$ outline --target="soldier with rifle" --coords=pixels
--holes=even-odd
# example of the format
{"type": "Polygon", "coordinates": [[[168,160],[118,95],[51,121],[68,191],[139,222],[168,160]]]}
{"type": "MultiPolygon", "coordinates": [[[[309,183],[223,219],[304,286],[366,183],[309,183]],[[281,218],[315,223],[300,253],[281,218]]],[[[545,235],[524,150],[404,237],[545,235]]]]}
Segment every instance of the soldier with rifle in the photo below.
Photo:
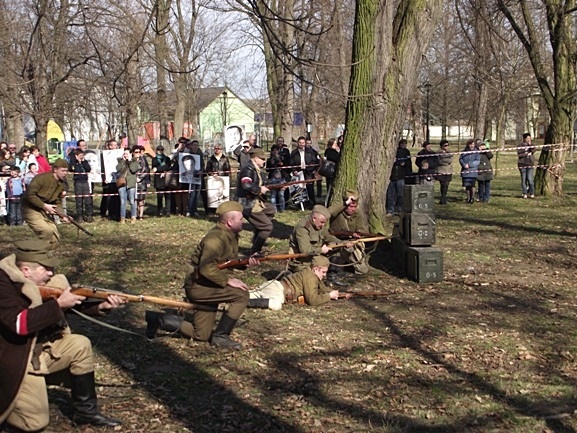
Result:
{"type": "MultiPolygon", "coordinates": [[[[209,231],[194,250],[184,283],[184,289],[189,302],[210,308],[195,311],[192,317],[192,336],[195,340],[208,341],[214,346],[237,349],[241,349],[242,345],[229,337],[231,333],[247,305],[249,300],[248,286],[242,281],[233,276],[231,269],[221,269],[216,265],[238,257],[238,233],[242,230],[243,216],[243,207],[239,202],[229,201],[219,205],[216,211],[220,221],[209,231]],[[223,313],[214,331],[213,330],[219,303],[228,303],[227,311],[223,313]]],[[[159,328],[174,331],[171,321],[174,317],[160,313],[149,314],[145,317],[148,323],[147,334],[151,334],[159,328]]],[[[253,266],[259,263],[255,258],[251,257],[247,266],[253,266]]]]}
{"type": "MultiPolygon", "coordinates": [[[[59,209],[63,214],[62,203],[62,193],[65,187],[66,177],[68,173],[68,163],[63,159],[59,157],[52,165],[52,171],[40,174],[34,177],[27,189],[22,201],[22,208],[24,220],[36,235],[38,239],[44,240],[56,247],[60,242],[60,235],[54,217],[59,209]]],[[[64,222],[70,222],[68,216],[60,219],[64,222]]]]}
{"type": "Polygon", "coordinates": [[[49,408],[45,377],[64,370],[70,375],[72,405],[74,410],[72,420],[77,424],[89,424],[97,426],[119,426],[122,422],[101,413],[98,408],[95,387],[94,362],[91,343],[86,337],[71,333],[65,321],[64,311],[70,308],[81,309],[88,314],[102,315],[126,302],[123,298],[111,294],[104,302],[90,303],[83,302],[85,298],[71,292],[67,279],[62,275],[54,275],[54,269],[58,262],[49,243],[41,240],[29,240],[16,242],[16,254],[9,255],[0,261],[0,421],[7,428],[15,427],[21,431],[40,431],[49,424],[49,408]],[[58,299],[51,298],[43,302],[39,287],[47,284],[63,290],[58,299]]]}
{"type": "Polygon", "coordinates": [[[284,277],[280,281],[276,280],[266,282],[250,293],[249,307],[262,308],[268,308],[274,310],[280,310],[283,303],[291,303],[296,302],[313,306],[317,306],[341,298],[350,298],[351,294],[341,293],[337,290],[332,290],[325,285],[323,281],[326,276],[330,263],[329,259],[323,255],[313,256],[309,266],[297,272],[284,277]]]}
{"type": "MultiPolygon", "coordinates": [[[[331,215],[330,220],[330,232],[334,234],[339,232],[350,234],[353,239],[358,239],[367,234],[368,230],[365,222],[362,216],[357,212],[359,195],[357,190],[349,189],[344,194],[341,202],[333,205],[328,209],[331,215]]],[[[349,248],[341,248],[339,256],[334,258],[336,264],[344,265],[351,264],[355,274],[365,274],[369,272],[369,267],[365,253],[365,246],[363,242],[357,242],[349,248]]]]}
{"type": "Polygon", "coordinates": [[[238,190],[239,202],[243,207],[243,215],[253,227],[252,247],[250,253],[251,255],[260,253],[265,243],[273,228],[273,224],[272,220],[276,212],[276,208],[265,200],[265,195],[269,190],[265,184],[261,171],[266,161],[266,156],[263,149],[258,147],[250,149],[250,162],[240,170],[238,190]]]}
{"type": "MultiPolygon", "coordinates": [[[[327,255],[331,250],[329,243],[336,243],[340,240],[329,233],[329,228],[327,223],[331,217],[329,210],[325,207],[321,205],[315,205],[310,214],[306,216],[297,223],[289,239],[289,253],[302,253],[311,255],[309,257],[292,259],[289,263],[289,271],[296,272],[309,266],[313,255],[327,255]]],[[[346,246],[351,248],[352,244],[346,246]]]]}

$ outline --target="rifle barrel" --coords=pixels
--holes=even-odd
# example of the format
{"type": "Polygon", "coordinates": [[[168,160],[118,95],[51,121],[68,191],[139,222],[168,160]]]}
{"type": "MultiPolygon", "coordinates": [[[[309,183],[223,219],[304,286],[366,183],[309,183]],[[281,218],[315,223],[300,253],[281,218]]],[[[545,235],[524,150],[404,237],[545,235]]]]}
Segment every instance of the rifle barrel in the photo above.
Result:
{"type": "Polygon", "coordinates": [[[74,218],[69,217],[57,208],[55,208],[55,212],[58,216],[62,218],[66,218],[74,225],[85,233],[90,236],[94,235],[73,219],[74,218]]]}

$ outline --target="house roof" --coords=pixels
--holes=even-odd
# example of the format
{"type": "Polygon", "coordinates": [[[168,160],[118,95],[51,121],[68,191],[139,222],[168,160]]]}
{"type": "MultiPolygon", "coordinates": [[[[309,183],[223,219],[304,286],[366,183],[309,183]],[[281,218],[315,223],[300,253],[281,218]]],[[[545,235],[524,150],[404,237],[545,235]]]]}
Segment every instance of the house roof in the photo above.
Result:
{"type": "MultiPolygon", "coordinates": [[[[255,106],[237,95],[225,86],[216,87],[200,88],[194,90],[194,100],[188,102],[185,112],[187,116],[194,114],[193,112],[200,112],[210,105],[216,99],[222,95],[225,91],[241,101],[255,113],[255,106]]],[[[149,120],[159,120],[159,109],[156,92],[148,92],[143,96],[141,106],[142,111],[149,120]]],[[[174,91],[171,90],[166,92],[167,110],[168,117],[174,117],[174,91]]]]}

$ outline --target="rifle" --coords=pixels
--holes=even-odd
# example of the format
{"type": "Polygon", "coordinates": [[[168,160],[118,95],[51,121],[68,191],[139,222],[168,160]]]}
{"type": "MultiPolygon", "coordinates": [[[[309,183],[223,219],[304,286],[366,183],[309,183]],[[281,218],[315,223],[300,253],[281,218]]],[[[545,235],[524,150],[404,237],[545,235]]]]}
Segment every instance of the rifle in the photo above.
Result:
{"type": "Polygon", "coordinates": [[[343,237],[352,238],[356,235],[363,237],[373,237],[380,236],[380,235],[369,233],[355,231],[337,230],[330,230],[329,233],[334,236],[339,237],[343,237]]]}
{"type": "Polygon", "coordinates": [[[54,207],[54,213],[59,216],[59,217],[68,219],[69,221],[79,229],[86,233],[87,235],[92,236],[94,235],[86,229],[72,218],[64,214],[61,210],[56,207],[54,207]]]}
{"type": "MultiPolygon", "coordinates": [[[[83,296],[88,298],[107,299],[109,295],[116,295],[125,299],[130,302],[147,302],[187,310],[202,310],[206,309],[215,310],[212,306],[207,306],[181,301],[177,301],[165,298],[151,296],[130,294],[124,292],[108,290],[101,288],[86,286],[73,285],[71,291],[78,296],[83,296]]],[[[55,299],[59,297],[64,290],[62,289],[46,286],[39,286],[41,296],[43,300],[47,300],[51,298],[55,299]]]]}
{"type": "Polygon", "coordinates": [[[383,236],[375,236],[373,237],[365,238],[361,238],[340,243],[332,244],[327,245],[331,250],[337,248],[346,247],[348,243],[349,244],[355,244],[361,242],[371,242],[383,240],[391,239],[391,237],[383,236]]]}
{"type": "Polygon", "coordinates": [[[320,177],[316,177],[312,179],[304,180],[292,181],[279,184],[265,184],[264,186],[270,190],[282,189],[283,188],[290,186],[299,184],[315,182],[321,179],[320,177]]]}
{"type": "Polygon", "coordinates": [[[377,297],[382,297],[390,295],[388,293],[378,292],[369,292],[361,291],[357,292],[351,291],[340,291],[338,297],[339,299],[343,299],[347,298],[348,295],[352,295],[349,297],[360,297],[364,298],[377,297]]]}
{"type": "MultiPolygon", "coordinates": [[[[282,254],[270,255],[259,257],[255,257],[258,261],[284,260],[309,257],[311,256],[311,254],[303,253],[295,253],[293,254],[282,254]]],[[[223,263],[217,264],[218,269],[223,269],[227,268],[247,265],[249,262],[249,258],[245,259],[234,259],[223,263]]]]}

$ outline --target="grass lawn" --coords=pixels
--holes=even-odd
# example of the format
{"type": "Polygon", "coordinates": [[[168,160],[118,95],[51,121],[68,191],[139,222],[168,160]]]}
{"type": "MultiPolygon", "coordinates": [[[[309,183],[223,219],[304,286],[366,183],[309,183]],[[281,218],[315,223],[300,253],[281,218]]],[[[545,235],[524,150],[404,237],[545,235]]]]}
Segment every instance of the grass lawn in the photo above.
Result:
{"type": "MultiPolygon", "coordinates": [[[[97,354],[98,393],[103,411],[124,421],[122,432],[324,432],[442,433],[449,432],[577,432],[577,370],[576,297],[577,221],[577,166],[568,163],[563,197],[521,199],[519,176],[513,155],[499,155],[497,177],[492,183],[491,203],[466,205],[458,174],[451,184],[448,206],[436,206],[436,245],[444,252],[444,281],[419,285],[403,277],[389,243],[381,243],[371,256],[372,271],[367,277],[349,279],[350,289],[381,292],[387,296],[334,301],[318,308],[288,305],[280,311],[246,310],[234,335],[246,348],[242,352],[229,351],[170,335],[153,341],[104,328],[76,317],[69,318],[73,331],[90,336],[97,354]]],[[[62,269],[74,282],[181,300],[183,277],[190,253],[215,220],[178,217],[160,218],[150,216],[134,225],[99,220],[85,226],[95,234],[91,239],[70,225],[60,226],[64,241],[62,269]]],[[[95,432],[94,428],[72,426],[66,390],[50,389],[52,417],[48,432],[95,432]]],[[[107,322],[143,335],[145,310],[155,305],[131,304],[105,318],[107,322]]],[[[286,252],[288,234],[303,213],[293,210],[278,214],[270,244],[276,254],[286,252]]],[[[284,267],[280,262],[264,262],[261,266],[239,273],[239,277],[253,285],[275,277],[284,267]]],[[[27,227],[2,227],[2,256],[12,251],[11,241],[27,238],[32,234],[27,227]]],[[[249,248],[250,228],[241,234],[241,248],[249,248]]],[[[153,195],[147,213],[154,215],[153,195]]],[[[385,222],[392,233],[393,219],[385,222]]]]}

